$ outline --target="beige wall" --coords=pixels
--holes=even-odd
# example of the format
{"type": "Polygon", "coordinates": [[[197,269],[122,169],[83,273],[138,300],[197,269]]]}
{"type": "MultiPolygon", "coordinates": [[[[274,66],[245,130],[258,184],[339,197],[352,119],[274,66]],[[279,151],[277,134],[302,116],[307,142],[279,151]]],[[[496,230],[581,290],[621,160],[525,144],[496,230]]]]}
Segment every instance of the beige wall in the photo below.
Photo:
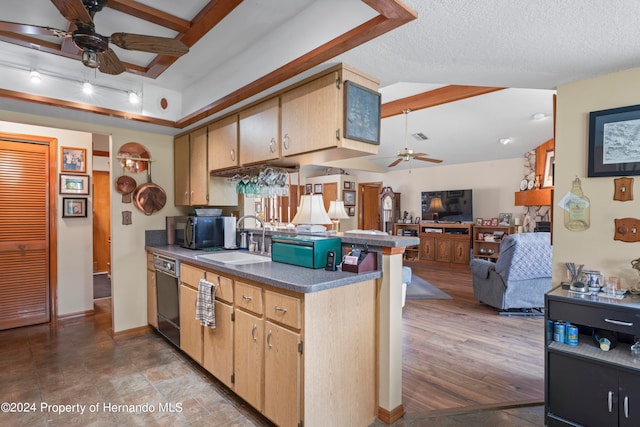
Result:
{"type": "Polygon", "coordinates": [[[473,189],[473,212],[475,217],[491,218],[498,217],[498,213],[513,213],[514,217],[523,215],[524,207],[514,206],[514,196],[524,175],[524,151],[523,158],[466,164],[448,165],[443,165],[410,170],[392,171],[385,174],[356,172],[359,182],[382,181],[385,186],[391,186],[395,192],[401,193],[401,211],[408,211],[413,218],[421,215],[420,197],[422,191],[431,191],[469,189],[473,189]]]}
{"type": "MultiPolygon", "coordinates": [[[[147,216],[135,208],[133,204],[123,204],[120,195],[111,190],[111,220],[112,244],[111,251],[113,308],[113,330],[118,332],[146,325],[146,256],[144,248],[145,230],[165,229],[165,216],[182,214],[174,205],[173,186],[173,137],[169,136],[98,125],[87,122],[72,121],[0,110],[0,117],[7,122],[0,122],[0,131],[52,136],[58,138],[59,145],[91,148],[91,133],[97,133],[111,136],[111,158],[110,162],[112,181],[122,174],[122,167],[113,157],[120,147],[127,142],[138,142],[146,146],[154,161],[152,172],[153,182],[161,186],[167,193],[167,204],[160,212],[147,216]],[[122,225],[122,211],[132,211],[132,225],[122,225]],[[34,122],[42,126],[31,126],[34,122]]],[[[85,220],[74,220],[73,227],[68,227],[58,218],[58,257],[59,261],[58,282],[58,314],[74,313],[92,309],[92,223],[90,216],[85,220]],[[77,266],[81,267],[79,274],[77,266]]],[[[138,184],[146,182],[146,174],[133,175],[138,184]]],[[[62,201],[58,196],[58,207],[62,201]]]]}
{"type": "Polygon", "coordinates": [[[613,200],[614,177],[587,178],[588,140],[588,128],[589,112],[638,104],[637,89],[640,85],[640,69],[634,69],[560,86],[557,91],[557,105],[555,162],[554,221],[553,230],[554,260],[553,280],[555,285],[566,278],[565,262],[584,264],[586,269],[600,270],[605,276],[614,275],[621,277],[623,288],[638,283],[638,273],[630,267],[630,260],[640,257],[640,245],[613,240],[615,218],[638,217],[638,179],[635,179],[635,201],[619,202],[613,200]],[[564,211],[556,204],[571,188],[572,181],[577,177],[582,181],[582,190],[591,202],[591,227],[584,232],[571,232],[564,227],[564,211]]]}

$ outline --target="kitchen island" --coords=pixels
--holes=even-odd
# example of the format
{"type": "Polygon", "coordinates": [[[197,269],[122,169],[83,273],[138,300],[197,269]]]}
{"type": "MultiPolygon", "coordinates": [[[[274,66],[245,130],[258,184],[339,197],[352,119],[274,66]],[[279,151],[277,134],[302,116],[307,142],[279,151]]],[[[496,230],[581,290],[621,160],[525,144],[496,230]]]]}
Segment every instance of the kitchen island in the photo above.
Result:
{"type": "Polygon", "coordinates": [[[414,243],[415,238],[365,235],[341,236],[344,245],[366,245],[378,254],[378,270],[360,274],[306,268],[274,262],[265,262],[242,265],[222,263],[205,259],[200,256],[211,252],[190,250],[171,245],[148,245],[147,251],[172,257],[180,261],[180,321],[181,348],[237,394],[278,425],[341,425],[368,426],[378,417],[389,423],[402,416],[401,393],[401,272],[403,247],[414,243]],[[196,288],[201,277],[216,285],[216,329],[202,327],[195,319],[196,288]]]}

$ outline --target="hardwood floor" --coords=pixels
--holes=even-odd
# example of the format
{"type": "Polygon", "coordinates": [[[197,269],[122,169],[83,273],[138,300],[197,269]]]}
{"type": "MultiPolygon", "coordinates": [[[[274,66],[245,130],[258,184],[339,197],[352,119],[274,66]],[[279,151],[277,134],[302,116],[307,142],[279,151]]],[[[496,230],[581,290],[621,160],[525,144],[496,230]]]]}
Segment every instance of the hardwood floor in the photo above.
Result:
{"type": "Polygon", "coordinates": [[[461,270],[425,265],[419,262],[405,262],[406,266],[411,267],[414,274],[428,281],[451,296],[453,300],[408,300],[403,310],[403,403],[406,417],[412,418],[420,415],[484,409],[492,407],[504,407],[539,404],[544,402],[544,316],[500,316],[496,310],[480,303],[473,298],[471,275],[468,269],[461,270]]]}

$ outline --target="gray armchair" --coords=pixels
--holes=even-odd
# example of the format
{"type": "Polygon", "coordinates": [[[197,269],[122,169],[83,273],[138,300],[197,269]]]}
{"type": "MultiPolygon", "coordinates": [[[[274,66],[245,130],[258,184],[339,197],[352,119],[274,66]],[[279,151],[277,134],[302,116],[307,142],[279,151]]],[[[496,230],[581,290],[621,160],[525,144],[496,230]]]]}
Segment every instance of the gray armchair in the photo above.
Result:
{"type": "Polygon", "coordinates": [[[474,294],[475,298],[481,302],[496,308],[507,314],[513,313],[513,310],[529,313],[534,309],[541,313],[540,308],[544,307],[544,294],[551,289],[552,251],[550,240],[550,233],[546,232],[513,234],[504,238],[500,245],[499,257],[496,263],[481,259],[472,259],[470,265],[474,294]]]}

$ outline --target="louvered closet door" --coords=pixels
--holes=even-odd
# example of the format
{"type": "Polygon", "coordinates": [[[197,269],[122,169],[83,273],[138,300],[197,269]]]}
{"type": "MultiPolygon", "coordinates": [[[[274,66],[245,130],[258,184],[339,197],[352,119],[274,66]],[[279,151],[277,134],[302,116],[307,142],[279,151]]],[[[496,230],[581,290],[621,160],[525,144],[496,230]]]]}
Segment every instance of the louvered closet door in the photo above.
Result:
{"type": "Polygon", "coordinates": [[[0,140],[0,329],[4,329],[40,323],[49,322],[49,232],[48,227],[49,147],[43,144],[20,143],[0,140]]]}

